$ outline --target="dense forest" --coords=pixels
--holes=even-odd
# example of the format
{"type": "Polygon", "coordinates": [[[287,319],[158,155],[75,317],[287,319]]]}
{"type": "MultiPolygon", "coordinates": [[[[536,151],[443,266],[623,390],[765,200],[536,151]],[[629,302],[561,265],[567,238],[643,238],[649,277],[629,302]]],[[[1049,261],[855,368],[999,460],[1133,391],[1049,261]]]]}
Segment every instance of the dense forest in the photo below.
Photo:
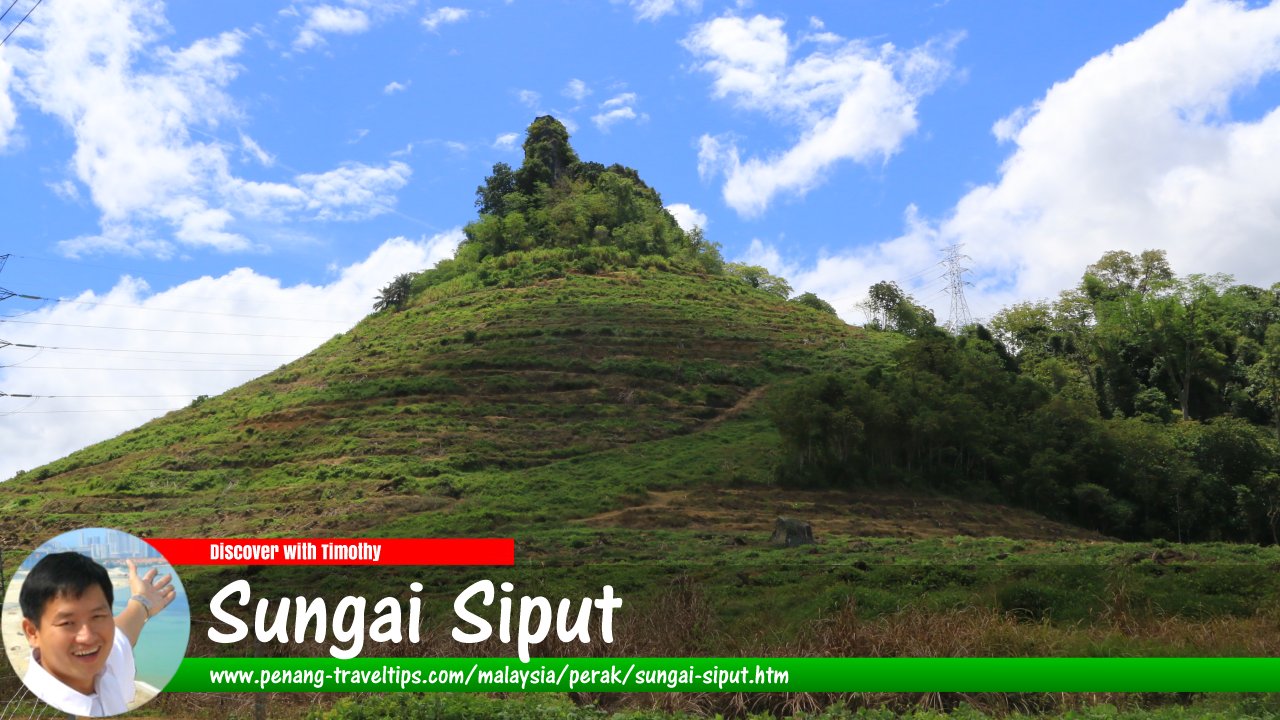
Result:
{"type": "Polygon", "coordinates": [[[1087,268],[1079,285],[1052,302],[1017,304],[998,313],[987,326],[974,324],[953,337],[935,326],[933,316],[891,282],[874,285],[865,304],[870,327],[910,336],[890,367],[807,377],[783,393],[772,411],[787,453],[778,473],[782,481],[795,484],[852,485],[872,483],[909,483],[1018,504],[1128,539],[1280,541],[1280,282],[1268,289],[1234,284],[1228,276],[1175,275],[1161,250],[1141,253],[1109,252],[1087,268]]]}
{"type": "MultiPolygon", "coordinates": [[[[871,331],[901,333],[907,340],[891,362],[856,370],[812,374],[772,392],[771,414],[783,441],[778,481],[799,486],[911,485],[1020,505],[1121,537],[1280,543],[1280,282],[1268,289],[1237,284],[1221,275],[1176,276],[1161,250],[1109,253],[1087,268],[1080,283],[1052,302],[1018,304],[953,336],[938,327],[934,315],[891,282],[876,283],[863,304],[871,331]]],[[[834,314],[833,306],[809,292],[792,298],[789,283],[760,267],[728,262],[700,230],[682,231],[653,189],[631,168],[579,160],[560,121],[545,115],[528,127],[521,168],[498,163],[476,192],[477,220],[469,224],[455,256],[426,271],[400,275],[378,296],[375,311],[394,312],[418,294],[450,295],[478,287],[513,286],[574,273],[590,274],[632,268],[734,278],[785,301],[834,314]]]]}

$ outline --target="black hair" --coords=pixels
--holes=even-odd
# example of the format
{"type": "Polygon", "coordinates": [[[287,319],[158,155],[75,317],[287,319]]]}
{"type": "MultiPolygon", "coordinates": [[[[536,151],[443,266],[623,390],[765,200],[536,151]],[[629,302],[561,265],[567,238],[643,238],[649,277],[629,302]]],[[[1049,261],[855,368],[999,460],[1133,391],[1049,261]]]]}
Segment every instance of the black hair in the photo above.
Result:
{"type": "Polygon", "coordinates": [[[75,552],[62,552],[48,555],[41,559],[27,575],[20,590],[19,603],[24,617],[39,626],[41,617],[49,602],[59,596],[78,599],[93,585],[101,586],[109,608],[114,600],[113,587],[107,570],[94,560],[75,552]]]}

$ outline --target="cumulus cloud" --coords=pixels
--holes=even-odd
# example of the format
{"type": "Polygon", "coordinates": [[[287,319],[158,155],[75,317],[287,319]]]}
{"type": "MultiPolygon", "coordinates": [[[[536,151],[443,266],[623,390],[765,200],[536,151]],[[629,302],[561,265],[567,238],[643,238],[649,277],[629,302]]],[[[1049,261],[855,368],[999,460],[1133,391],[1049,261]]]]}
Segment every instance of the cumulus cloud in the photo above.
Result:
{"type": "Polygon", "coordinates": [[[371,25],[368,15],[360,9],[349,7],[337,7],[329,5],[320,5],[308,9],[307,18],[292,44],[295,50],[305,50],[316,46],[324,42],[324,34],[356,34],[366,32],[371,25]]]}
{"type": "Polygon", "coordinates": [[[466,19],[470,13],[469,10],[453,7],[442,7],[430,12],[423,18],[422,23],[429,31],[435,31],[442,25],[456,23],[466,19]]]}
{"type": "Polygon", "coordinates": [[[629,4],[633,9],[637,20],[656,21],[666,16],[683,12],[699,12],[701,8],[701,0],[629,0],[629,4]]]}
{"type": "Polygon", "coordinates": [[[289,286],[245,267],[218,277],[205,277],[154,293],[143,279],[124,277],[106,294],[89,292],[19,318],[24,324],[5,324],[24,343],[81,350],[32,350],[10,367],[0,368],[0,384],[8,393],[62,396],[39,399],[0,398],[0,417],[6,417],[6,433],[0,433],[0,480],[57,458],[87,444],[112,437],[147,420],[188,404],[197,394],[218,394],[305,354],[336,333],[347,330],[369,310],[378,291],[399,272],[429,267],[452,254],[463,236],[460,229],[414,240],[401,237],[386,240],[365,259],[337,271],[327,284],[289,286]],[[74,327],[87,325],[160,330],[164,332],[74,327]],[[127,397],[66,397],[106,395],[127,397]]]}
{"type": "Polygon", "coordinates": [[[825,173],[841,161],[867,162],[892,156],[918,127],[916,112],[919,101],[950,74],[949,50],[958,38],[935,42],[905,52],[887,43],[874,48],[859,40],[830,39],[804,57],[791,57],[794,44],[784,30],[785,20],[758,15],[748,18],[725,16],[696,26],[682,43],[699,61],[698,69],[713,76],[712,97],[730,100],[740,109],[764,114],[776,122],[800,129],[800,138],[791,148],[744,160],[736,139],[726,134],[702,136],[699,163],[703,175],[725,174],[723,193],[726,203],[745,216],[760,215],[779,194],[803,195],[823,181],[825,173]]]}
{"type": "Polygon", "coordinates": [[[383,93],[389,95],[404,91],[408,88],[409,83],[402,84],[396,81],[392,81],[383,87],[383,93]]]}
{"type": "Polygon", "coordinates": [[[975,310],[985,314],[1014,299],[1049,296],[1078,281],[1084,267],[1111,249],[1165,248],[1178,272],[1231,272],[1244,281],[1268,285],[1280,278],[1280,254],[1274,251],[1280,213],[1280,109],[1273,109],[1254,121],[1232,119],[1232,99],[1280,70],[1280,5],[1252,8],[1231,2],[1193,0],[1133,40],[1091,60],[1028,107],[1015,111],[994,126],[996,136],[1013,146],[996,182],[970,190],[939,226],[946,242],[963,241],[976,269],[975,310]]]}
{"type": "Polygon", "coordinates": [[[229,155],[238,151],[269,167],[275,158],[241,130],[238,146],[213,139],[204,129],[244,122],[243,113],[225,89],[241,70],[236,60],[249,36],[234,30],[174,50],[159,43],[168,30],[161,4],[139,0],[85,0],[70,6],[58,3],[32,16],[23,44],[6,47],[6,58],[13,63],[20,93],[31,106],[58,119],[73,135],[76,147],[68,167],[100,212],[100,231],[64,241],[59,247],[69,254],[99,251],[172,255],[182,246],[241,252],[258,247],[235,229],[242,217],[274,220],[359,218],[382,212],[395,200],[375,193],[400,189],[409,175],[407,166],[393,163],[385,168],[346,165],[332,173],[360,176],[370,193],[345,195],[365,199],[363,207],[317,195],[316,188],[244,181],[231,173],[229,155]]]}
{"type": "Polygon", "coordinates": [[[519,134],[513,132],[498,135],[493,144],[493,149],[504,150],[511,150],[515,148],[519,139],[519,134]]]}
{"type": "Polygon", "coordinates": [[[643,122],[648,120],[648,115],[643,113],[637,113],[634,107],[638,100],[637,94],[630,92],[626,92],[609,99],[599,105],[600,112],[592,116],[592,120],[599,130],[606,133],[616,123],[626,120],[633,120],[643,122]]]}
{"type": "Polygon", "coordinates": [[[691,231],[696,227],[706,229],[708,220],[706,215],[685,203],[675,203],[666,206],[665,208],[675,219],[681,228],[687,232],[691,231]]]}

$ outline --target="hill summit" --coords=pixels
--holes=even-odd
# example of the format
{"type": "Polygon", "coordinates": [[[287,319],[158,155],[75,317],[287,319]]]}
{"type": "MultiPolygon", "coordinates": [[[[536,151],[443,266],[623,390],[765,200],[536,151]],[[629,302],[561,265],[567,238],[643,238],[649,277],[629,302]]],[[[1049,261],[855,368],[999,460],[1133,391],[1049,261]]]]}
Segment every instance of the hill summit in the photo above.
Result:
{"type": "MultiPolygon", "coordinates": [[[[571,273],[595,273],[638,267],[690,274],[721,275],[727,271],[717,244],[706,241],[700,228],[685,232],[664,208],[659,194],[630,167],[581,161],[569,143],[568,130],[552,116],[539,116],[529,127],[524,144],[524,161],[518,170],[499,162],[475,193],[479,218],[465,227],[465,237],[454,257],[423,273],[401,275],[380,295],[375,310],[401,308],[410,296],[431,287],[448,285],[452,291],[462,287],[511,286],[571,273]]],[[[750,268],[754,277],[767,277],[762,268],[750,268]]],[[[729,266],[729,270],[742,276],[741,266],[729,266]]]]}

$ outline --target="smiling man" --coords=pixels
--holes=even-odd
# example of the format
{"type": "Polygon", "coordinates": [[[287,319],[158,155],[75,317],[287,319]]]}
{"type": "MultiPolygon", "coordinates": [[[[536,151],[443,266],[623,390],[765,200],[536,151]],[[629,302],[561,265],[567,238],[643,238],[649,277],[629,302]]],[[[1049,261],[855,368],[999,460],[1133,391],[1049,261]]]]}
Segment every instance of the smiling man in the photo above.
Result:
{"type": "Polygon", "coordinates": [[[24,580],[19,598],[23,618],[22,627],[33,654],[23,681],[30,690],[47,703],[60,710],[80,716],[103,717],[126,712],[135,694],[135,666],[133,649],[147,620],[168,606],[176,594],[169,575],[156,579],[154,569],[139,578],[134,561],[128,561],[131,598],[120,615],[112,616],[114,591],[106,568],[91,559],[72,551],[48,555],[39,561],[24,580]]]}

